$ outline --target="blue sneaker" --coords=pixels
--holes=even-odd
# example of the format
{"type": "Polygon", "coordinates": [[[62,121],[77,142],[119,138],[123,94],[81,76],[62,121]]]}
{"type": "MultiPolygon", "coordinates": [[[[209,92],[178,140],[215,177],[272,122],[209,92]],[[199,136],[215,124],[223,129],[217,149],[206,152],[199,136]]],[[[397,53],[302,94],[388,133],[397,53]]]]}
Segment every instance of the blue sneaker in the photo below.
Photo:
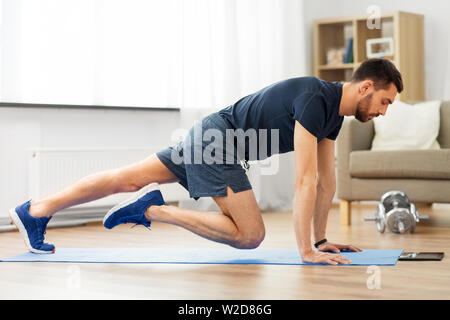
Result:
{"type": "Polygon", "coordinates": [[[149,228],[151,223],[145,216],[145,210],[152,205],[164,205],[165,203],[157,183],[152,183],[140,190],[129,199],[115,206],[108,212],[104,218],[103,223],[107,229],[111,229],[120,224],[129,223],[134,223],[137,225],[143,225],[149,228]]]}
{"type": "Polygon", "coordinates": [[[28,250],[33,253],[44,254],[55,253],[55,248],[52,244],[43,243],[47,225],[51,218],[44,217],[36,218],[30,215],[29,210],[31,199],[23,204],[9,210],[9,215],[12,222],[18,229],[24,238],[28,250]]]}

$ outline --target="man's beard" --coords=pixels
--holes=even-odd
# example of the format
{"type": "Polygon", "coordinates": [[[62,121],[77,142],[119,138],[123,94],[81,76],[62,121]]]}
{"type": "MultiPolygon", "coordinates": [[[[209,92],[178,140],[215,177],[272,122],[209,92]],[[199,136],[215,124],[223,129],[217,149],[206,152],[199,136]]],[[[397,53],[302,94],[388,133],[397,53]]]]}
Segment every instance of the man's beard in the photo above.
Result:
{"type": "Polygon", "coordinates": [[[372,93],[367,96],[359,101],[357,104],[355,115],[355,118],[361,122],[366,122],[369,120],[370,116],[368,111],[370,106],[373,94],[374,93],[372,93]]]}

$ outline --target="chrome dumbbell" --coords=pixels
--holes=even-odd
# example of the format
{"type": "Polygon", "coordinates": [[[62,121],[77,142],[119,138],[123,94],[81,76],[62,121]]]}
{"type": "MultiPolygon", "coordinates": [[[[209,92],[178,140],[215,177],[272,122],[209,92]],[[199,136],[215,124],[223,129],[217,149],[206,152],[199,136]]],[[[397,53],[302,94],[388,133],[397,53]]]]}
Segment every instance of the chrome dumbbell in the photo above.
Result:
{"type": "Polygon", "coordinates": [[[389,191],[383,195],[379,204],[378,204],[375,216],[365,217],[365,221],[375,221],[378,231],[382,233],[385,231],[386,227],[392,232],[402,234],[408,232],[413,233],[418,222],[422,219],[428,219],[429,215],[419,215],[414,204],[410,202],[406,194],[401,191],[389,191]]]}

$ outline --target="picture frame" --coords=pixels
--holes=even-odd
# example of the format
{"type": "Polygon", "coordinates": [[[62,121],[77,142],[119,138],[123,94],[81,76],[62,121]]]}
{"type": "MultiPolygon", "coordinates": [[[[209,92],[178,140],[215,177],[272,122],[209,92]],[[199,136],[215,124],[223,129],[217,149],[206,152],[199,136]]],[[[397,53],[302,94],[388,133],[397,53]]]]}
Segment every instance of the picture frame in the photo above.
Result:
{"type": "Polygon", "coordinates": [[[392,37],[387,37],[385,38],[380,38],[368,39],[366,42],[366,46],[367,58],[371,59],[372,58],[381,58],[390,56],[394,56],[394,42],[392,37]]]}
{"type": "Polygon", "coordinates": [[[327,51],[327,65],[331,65],[329,66],[335,65],[339,65],[344,63],[345,49],[346,48],[329,48],[327,51]]]}

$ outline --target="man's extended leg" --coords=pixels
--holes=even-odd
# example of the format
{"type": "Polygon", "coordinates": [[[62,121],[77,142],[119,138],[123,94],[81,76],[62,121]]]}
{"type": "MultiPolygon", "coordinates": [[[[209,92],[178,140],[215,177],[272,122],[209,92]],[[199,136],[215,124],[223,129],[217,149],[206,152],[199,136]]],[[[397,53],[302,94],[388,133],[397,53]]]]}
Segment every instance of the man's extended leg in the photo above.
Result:
{"type": "MultiPolygon", "coordinates": [[[[252,190],[235,193],[229,188],[227,188],[228,193],[226,197],[213,197],[222,212],[204,212],[184,209],[173,206],[150,207],[146,213],[147,218],[158,221],[174,224],[185,228],[205,238],[230,245],[239,248],[253,248],[258,246],[263,239],[265,234],[263,221],[252,190]]],[[[166,183],[179,181],[175,175],[160,161],[155,154],[142,161],[128,166],[94,174],[81,179],[73,185],[52,196],[30,203],[30,214],[36,217],[50,217],[56,212],[65,208],[101,198],[119,192],[131,192],[136,191],[151,183],[166,183]]]]}
{"type": "Polygon", "coordinates": [[[227,196],[223,197],[213,197],[223,213],[215,212],[205,212],[185,209],[174,206],[152,206],[148,208],[145,214],[148,220],[163,222],[180,226],[203,237],[213,241],[227,244],[237,248],[255,248],[261,243],[265,235],[265,230],[261,214],[252,190],[235,193],[227,186],[227,196]]]}
{"type": "Polygon", "coordinates": [[[178,181],[176,177],[154,154],[139,162],[119,168],[96,173],[83,178],[78,181],[73,185],[55,194],[40,200],[32,201],[29,211],[32,216],[37,217],[50,217],[58,211],[72,206],[102,198],[115,193],[137,191],[148,184],[156,182],[160,184],[178,181]]]}

